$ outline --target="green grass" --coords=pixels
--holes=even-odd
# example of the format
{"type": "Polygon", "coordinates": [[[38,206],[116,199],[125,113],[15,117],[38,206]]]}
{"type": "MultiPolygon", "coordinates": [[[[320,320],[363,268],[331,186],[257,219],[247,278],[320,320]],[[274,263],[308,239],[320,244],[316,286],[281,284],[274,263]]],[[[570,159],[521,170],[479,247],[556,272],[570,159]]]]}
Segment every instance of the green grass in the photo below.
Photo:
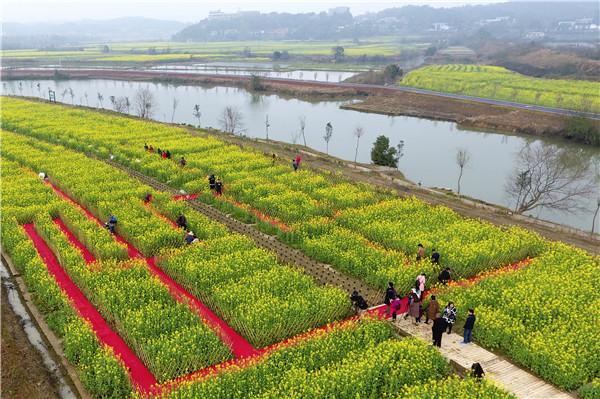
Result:
{"type": "Polygon", "coordinates": [[[533,78],[513,72],[503,67],[474,65],[450,64],[448,65],[434,65],[421,68],[407,74],[401,81],[401,85],[452,93],[545,106],[569,109],[587,112],[600,112],[600,83],[596,82],[579,80],[568,80],[533,78]]]}

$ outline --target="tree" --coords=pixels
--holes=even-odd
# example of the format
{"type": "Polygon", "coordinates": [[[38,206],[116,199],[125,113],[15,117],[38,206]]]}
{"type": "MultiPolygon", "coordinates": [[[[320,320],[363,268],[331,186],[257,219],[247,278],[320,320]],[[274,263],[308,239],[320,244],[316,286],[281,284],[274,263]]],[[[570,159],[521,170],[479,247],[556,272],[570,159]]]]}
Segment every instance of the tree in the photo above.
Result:
{"type": "Polygon", "coordinates": [[[74,103],[74,98],[75,96],[74,92],[72,88],[70,88],[69,87],[68,92],[71,98],[72,106],[74,103]]]}
{"type": "Polygon", "coordinates": [[[103,45],[101,51],[103,53],[109,53],[110,51],[110,47],[107,45],[103,45]]]}
{"type": "Polygon", "coordinates": [[[125,108],[125,112],[129,114],[130,110],[130,105],[131,107],[130,101],[127,95],[123,98],[125,99],[125,104],[124,102],[125,108]]]}
{"type": "Polygon", "coordinates": [[[129,101],[127,97],[120,97],[110,96],[110,98],[113,108],[116,112],[123,113],[127,111],[128,113],[128,101],[129,101]]]}
{"type": "Polygon", "coordinates": [[[221,117],[219,121],[223,130],[228,133],[233,134],[241,133],[243,128],[243,116],[241,112],[235,108],[231,106],[227,106],[223,111],[221,117]]]}
{"type": "Polygon", "coordinates": [[[307,118],[303,115],[299,117],[300,131],[301,135],[303,139],[304,146],[307,146],[305,135],[306,119],[307,118]]]}
{"type": "Polygon", "coordinates": [[[193,110],[193,115],[198,121],[198,127],[202,126],[201,125],[200,120],[201,122],[201,116],[202,114],[200,110],[200,106],[199,104],[195,104],[193,110]]]}
{"type": "Polygon", "coordinates": [[[386,166],[396,168],[400,157],[396,148],[394,147],[390,147],[390,143],[389,138],[381,134],[376,140],[373,146],[371,153],[371,158],[372,162],[376,165],[386,166]]]}
{"type": "Polygon", "coordinates": [[[437,52],[437,48],[433,46],[429,46],[425,51],[424,55],[427,56],[433,56],[437,52]]]}
{"type": "Polygon", "coordinates": [[[270,124],[268,114],[265,117],[265,124],[266,136],[266,140],[269,141],[269,130],[270,124]]]}
{"type": "Polygon", "coordinates": [[[102,103],[103,99],[103,95],[99,92],[97,93],[97,97],[100,107],[103,108],[103,104],[102,103]]]}
{"type": "Polygon", "coordinates": [[[339,62],[343,60],[345,51],[344,47],[340,46],[336,46],[332,48],[332,51],[334,59],[337,62],[339,62]]]}
{"type": "Polygon", "coordinates": [[[386,66],[383,72],[384,82],[387,83],[392,83],[396,81],[398,77],[402,75],[402,70],[395,64],[391,64],[386,66]]]}
{"type": "Polygon", "coordinates": [[[139,88],[136,92],[134,99],[134,105],[136,110],[136,114],[141,118],[146,119],[150,119],[156,106],[155,100],[153,95],[149,88],[145,87],[146,88],[139,88]]]}
{"type": "Polygon", "coordinates": [[[329,142],[332,136],[333,131],[333,127],[330,121],[326,124],[325,131],[326,132],[324,136],[325,137],[323,137],[326,143],[326,154],[328,154],[328,148],[329,142]]]}
{"type": "Polygon", "coordinates": [[[281,59],[282,53],[279,51],[274,51],[272,55],[272,60],[275,61],[279,60],[281,59]]]}
{"type": "Polygon", "coordinates": [[[87,92],[84,92],[84,96],[86,100],[86,104],[89,108],[88,94],[87,92]]]}
{"type": "Polygon", "coordinates": [[[357,140],[356,145],[354,162],[356,163],[357,161],[357,157],[358,153],[359,145],[360,138],[364,135],[364,130],[361,126],[357,126],[354,130],[354,136],[355,136],[357,140]]]}
{"type": "Polygon", "coordinates": [[[520,214],[538,208],[545,208],[572,213],[585,209],[579,200],[592,194],[594,185],[591,178],[590,164],[576,153],[570,154],[565,150],[552,145],[539,145],[535,146],[525,145],[517,155],[515,172],[509,177],[506,187],[506,192],[515,202],[514,211],[520,214]]]}
{"type": "Polygon", "coordinates": [[[582,117],[577,117],[573,116],[568,119],[566,127],[567,134],[577,140],[587,144],[596,145],[600,145],[600,129],[598,128],[598,124],[596,124],[590,119],[582,117]]]}
{"type": "Polygon", "coordinates": [[[460,196],[461,188],[461,180],[463,173],[464,168],[470,160],[471,156],[467,149],[463,148],[461,148],[457,150],[456,157],[456,162],[460,169],[460,173],[458,179],[457,190],[457,192],[460,196]]]}
{"type": "Polygon", "coordinates": [[[265,88],[263,84],[262,80],[259,75],[252,74],[249,81],[248,86],[249,90],[254,91],[263,91],[265,88]]]}
{"type": "Polygon", "coordinates": [[[172,110],[171,123],[173,123],[174,119],[175,112],[179,102],[175,96],[173,99],[172,106],[172,110]]]}
{"type": "Polygon", "coordinates": [[[595,230],[595,222],[598,214],[600,210],[600,197],[598,197],[597,200],[597,204],[593,217],[592,223],[591,234],[594,234],[595,230]]]}

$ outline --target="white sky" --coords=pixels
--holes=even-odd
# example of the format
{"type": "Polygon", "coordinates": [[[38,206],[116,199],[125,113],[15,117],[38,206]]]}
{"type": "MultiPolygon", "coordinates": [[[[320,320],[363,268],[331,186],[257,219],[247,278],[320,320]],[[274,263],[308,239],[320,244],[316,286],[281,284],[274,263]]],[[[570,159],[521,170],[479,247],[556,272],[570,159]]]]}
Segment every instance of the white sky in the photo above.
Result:
{"type": "Polygon", "coordinates": [[[283,0],[277,1],[227,0],[223,1],[181,0],[107,0],[103,1],[95,0],[0,0],[0,8],[1,22],[54,22],[71,21],[83,19],[106,19],[129,16],[139,16],[151,18],[175,20],[186,22],[196,22],[207,16],[209,11],[219,9],[225,12],[233,12],[241,10],[256,10],[264,12],[274,11],[283,12],[301,12],[322,11],[335,6],[349,6],[354,15],[377,11],[387,8],[411,4],[426,4],[438,7],[449,7],[467,4],[477,4],[498,2],[501,0],[427,0],[423,1],[413,0],[394,1],[390,0],[359,1],[355,0],[340,1],[322,0],[283,0]]]}

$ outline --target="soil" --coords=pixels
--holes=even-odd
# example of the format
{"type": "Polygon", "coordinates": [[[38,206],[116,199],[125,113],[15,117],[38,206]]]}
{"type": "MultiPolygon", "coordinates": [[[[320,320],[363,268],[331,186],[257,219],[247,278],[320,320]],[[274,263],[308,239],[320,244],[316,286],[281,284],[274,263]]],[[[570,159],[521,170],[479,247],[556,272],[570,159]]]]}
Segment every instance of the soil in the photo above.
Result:
{"type": "MultiPolygon", "coordinates": [[[[566,129],[567,117],[565,116],[509,107],[505,107],[416,93],[394,91],[387,87],[367,87],[359,85],[261,78],[261,83],[265,92],[274,92],[280,95],[290,95],[298,98],[329,99],[347,99],[365,97],[364,102],[345,105],[341,108],[390,115],[404,115],[455,122],[464,127],[496,130],[500,132],[508,132],[532,135],[559,137],[569,139],[566,129]]],[[[64,79],[113,79],[139,81],[157,81],[175,84],[204,84],[246,87],[249,81],[248,76],[232,76],[180,73],[165,73],[125,70],[82,70],[8,70],[4,72],[3,79],[59,78],[64,79]]],[[[600,121],[593,121],[596,125],[600,130],[600,121]]]]}
{"type": "Polygon", "coordinates": [[[44,365],[40,355],[28,340],[26,335],[19,322],[19,318],[13,312],[8,301],[6,291],[2,285],[1,308],[1,394],[2,398],[12,398],[16,399],[25,398],[29,399],[38,398],[59,398],[57,383],[52,375],[44,365]]]}

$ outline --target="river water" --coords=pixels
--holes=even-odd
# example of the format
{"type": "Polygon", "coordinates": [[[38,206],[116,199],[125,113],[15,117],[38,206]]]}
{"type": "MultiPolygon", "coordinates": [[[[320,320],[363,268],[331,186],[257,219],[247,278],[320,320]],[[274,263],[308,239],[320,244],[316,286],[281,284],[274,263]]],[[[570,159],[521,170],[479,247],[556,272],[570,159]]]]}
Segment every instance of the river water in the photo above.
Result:
{"type": "MultiPolygon", "coordinates": [[[[171,122],[174,97],[179,101],[172,120],[197,125],[198,121],[193,115],[194,104],[198,104],[202,113],[200,121],[202,127],[219,127],[220,116],[226,106],[233,106],[243,114],[244,135],[262,138],[266,136],[265,121],[267,114],[270,122],[269,135],[271,139],[302,144],[303,140],[299,133],[299,117],[306,117],[306,145],[324,153],[326,146],[323,138],[327,121],[333,125],[333,135],[329,144],[329,154],[348,160],[355,160],[356,140],[353,133],[357,126],[363,127],[364,133],[360,140],[357,157],[358,162],[370,163],[370,152],[377,135],[389,136],[392,146],[404,141],[404,154],[399,163],[399,168],[407,178],[424,186],[456,189],[459,169],[456,163],[456,150],[466,148],[472,157],[465,169],[461,184],[461,194],[493,203],[513,207],[514,203],[505,195],[505,185],[508,177],[514,174],[516,153],[526,145],[538,146],[556,145],[596,168],[600,168],[600,149],[561,141],[524,136],[458,129],[457,124],[410,117],[393,117],[340,109],[341,101],[310,102],[296,99],[288,99],[272,94],[255,94],[239,88],[225,87],[179,86],[157,83],[110,80],[39,80],[41,81],[3,82],[3,92],[10,94],[46,97],[49,88],[56,91],[57,101],[99,107],[98,92],[103,96],[102,107],[111,108],[110,96],[127,96],[132,100],[139,87],[148,87],[154,94],[157,105],[152,118],[161,121],[171,122]],[[74,99],[65,91],[73,89],[74,99]]],[[[581,201],[589,210],[576,214],[567,214],[544,209],[534,211],[532,216],[590,231],[597,195],[581,201]]]]}

